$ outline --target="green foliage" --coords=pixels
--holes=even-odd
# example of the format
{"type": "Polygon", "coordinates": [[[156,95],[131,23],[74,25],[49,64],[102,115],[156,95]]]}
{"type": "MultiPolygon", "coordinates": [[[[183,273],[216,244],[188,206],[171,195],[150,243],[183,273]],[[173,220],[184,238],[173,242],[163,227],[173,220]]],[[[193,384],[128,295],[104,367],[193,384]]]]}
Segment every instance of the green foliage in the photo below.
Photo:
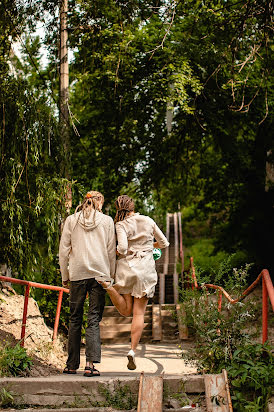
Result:
{"type": "Polygon", "coordinates": [[[13,393],[9,390],[4,387],[3,386],[0,390],[0,407],[6,408],[15,406],[14,405],[14,400],[13,393]]]}
{"type": "Polygon", "coordinates": [[[26,349],[17,344],[13,347],[7,344],[1,348],[0,361],[0,376],[15,376],[26,375],[29,371],[32,365],[32,360],[27,354],[26,349]]]}
{"type": "Polygon", "coordinates": [[[246,344],[239,347],[233,354],[230,364],[227,369],[233,394],[232,396],[233,404],[236,410],[240,412],[245,411],[265,411],[267,407],[267,403],[270,397],[274,381],[274,357],[272,349],[268,344],[246,344]]]}
{"type": "Polygon", "coordinates": [[[122,385],[119,380],[113,391],[106,386],[100,385],[99,390],[100,394],[106,399],[101,402],[101,401],[94,403],[93,402],[93,406],[108,407],[112,407],[119,410],[131,410],[137,406],[137,396],[135,396],[127,385],[122,385]]]}
{"type": "Polygon", "coordinates": [[[197,267],[198,273],[208,274],[211,277],[218,269],[220,264],[228,255],[225,251],[220,251],[216,253],[215,252],[214,240],[210,238],[201,238],[195,242],[192,246],[188,247],[185,254],[185,267],[189,267],[189,258],[194,256],[195,262],[195,266],[197,267]]]}
{"type": "Polygon", "coordinates": [[[207,373],[218,373],[229,365],[234,351],[245,341],[251,342],[246,330],[247,323],[255,319],[252,302],[248,305],[240,302],[233,305],[224,303],[222,312],[218,313],[217,302],[217,295],[213,294],[207,297],[205,293],[202,294],[193,292],[189,292],[190,301],[185,300],[183,306],[187,314],[186,323],[191,333],[194,333],[196,342],[195,351],[190,354],[185,354],[186,358],[195,359],[199,371],[204,371],[207,373]]]}
{"type": "Polygon", "coordinates": [[[196,274],[199,283],[206,283],[204,282],[212,283],[223,286],[229,290],[232,290],[234,286],[242,282],[242,288],[246,283],[252,264],[246,264],[243,268],[233,270],[244,263],[247,254],[243,251],[239,251],[236,253],[230,254],[224,251],[220,251],[216,253],[214,245],[214,239],[207,238],[203,238],[198,240],[191,246],[186,249],[185,258],[185,268],[188,268],[190,264],[190,257],[194,257],[194,262],[196,274]],[[234,285],[230,283],[234,281],[234,285]],[[234,272],[233,276],[230,275],[234,272]]]}

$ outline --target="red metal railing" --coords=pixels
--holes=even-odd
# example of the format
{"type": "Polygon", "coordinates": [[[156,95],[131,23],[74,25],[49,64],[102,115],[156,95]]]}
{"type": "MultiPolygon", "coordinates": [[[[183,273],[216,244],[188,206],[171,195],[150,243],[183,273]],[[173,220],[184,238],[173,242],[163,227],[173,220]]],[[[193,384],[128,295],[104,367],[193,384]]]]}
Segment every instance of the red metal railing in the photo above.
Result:
{"type": "MultiPolygon", "coordinates": [[[[221,311],[222,305],[222,296],[224,295],[227,300],[232,304],[234,304],[242,300],[251,293],[251,292],[259,283],[262,279],[262,343],[266,342],[268,338],[268,296],[269,298],[274,312],[274,289],[269,272],[265,269],[263,269],[257,278],[242,294],[238,299],[234,299],[220,286],[212,284],[205,284],[204,287],[208,288],[212,288],[219,291],[218,302],[218,311],[221,311]]],[[[193,257],[191,257],[190,262],[192,271],[192,275],[193,287],[199,288],[195,272],[195,268],[193,262],[193,257]]]]}
{"type": "Polygon", "coordinates": [[[57,337],[58,328],[60,315],[61,306],[62,302],[63,292],[69,293],[69,289],[61,287],[43,284],[29,281],[12,278],[4,276],[0,276],[0,281],[8,282],[18,284],[25,285],[26,287],[25,292],[24,303],[22,323],[20,344],[23,348],[24,345],[27,314],[28,303],[30,287],[34,287],[44,289],[59,291],[55,320],[53,334],[53,342],[55,342],[57,337]]]}

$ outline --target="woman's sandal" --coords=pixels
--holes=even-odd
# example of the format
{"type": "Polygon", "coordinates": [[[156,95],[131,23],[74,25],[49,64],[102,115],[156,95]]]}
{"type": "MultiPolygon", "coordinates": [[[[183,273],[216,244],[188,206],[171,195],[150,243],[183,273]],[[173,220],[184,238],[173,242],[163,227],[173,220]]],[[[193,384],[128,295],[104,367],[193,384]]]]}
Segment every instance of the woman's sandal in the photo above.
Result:
{"type": "Polygon", "coordinates": [[[63,371],[64,374],[76,374],[76,370],[72,370],[67,367],[65,367],[65,369],[63,371]]]}
{"type": "Polygon", "coordinates": [[[93,366],[94,367],[90,367],[86,366],[85,368],[85,372],[83,376],[89,377],[93,377],[100,376],[100,372],[93,366]]]}

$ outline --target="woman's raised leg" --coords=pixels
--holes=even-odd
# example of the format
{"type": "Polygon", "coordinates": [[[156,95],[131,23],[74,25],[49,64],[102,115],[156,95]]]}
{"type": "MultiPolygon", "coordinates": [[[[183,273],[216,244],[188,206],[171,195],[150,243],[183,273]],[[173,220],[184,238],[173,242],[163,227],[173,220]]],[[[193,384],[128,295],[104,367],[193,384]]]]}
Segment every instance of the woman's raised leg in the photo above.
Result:
{"type": "Polygon", "coordinates": [[[106,290],[109,295],[112,302],[115,307],[116,307],[120,314],[126,317],[132,315],[133,303],[133,299],[131,295],[132,294],[122,294],[124,295],[119,294],[114,285],[114,287],[112,286],[108,286],[108,284],[109,283],[100,281],[97,283],[100,283],[106,290]]]}

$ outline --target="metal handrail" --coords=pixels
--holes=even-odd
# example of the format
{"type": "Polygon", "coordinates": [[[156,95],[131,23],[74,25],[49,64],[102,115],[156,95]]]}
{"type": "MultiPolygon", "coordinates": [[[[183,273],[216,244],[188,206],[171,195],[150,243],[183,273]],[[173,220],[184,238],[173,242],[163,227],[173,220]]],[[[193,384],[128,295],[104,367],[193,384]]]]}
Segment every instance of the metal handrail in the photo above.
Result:
{"type": "Polygon", "coordinates": [[[24,300],[23,316],[22,321],[21,335],[20,346],[24,347],[27,313],[29,294],[30,287],[40,288],[43,289],[59,291],[59,293],[56,311],[54,327],[53,334],[53,343],[56,341],[58,330],[62,300],[63,296],[63,292],[69,293],[69,289],[57,286],[49,285],[18,279],[13,278],[5,276],[0,276],[0,281],[12,283],[19,284],[26,286],[24,300]]]}
{"type": "MultiPolygon", "coordinates": [[[[274,312],[274,289],[272,281],[268,269],[263,269],[257,278],[242,294],[238,299],[234,299],[227,293],[223,287],[217,285],[211,284],[204,284],[204,288],[211,288],[219,291],[218,304],[218,310],[221,311],[222,305],[222,296],[224,295],[227,300],[232,304],[234,304],[242,300],[251,293],[251,292],[259,283],[262,278],[262,342],[263,344],[267,341],[268,337],[268,296],[269,298],[274,312]]],[[[198,284],[195,272],[195,269],[193,261],[193,257],[190,258],[190,263],[192,271],[193,288],[201,288],[198,284]]]]}

